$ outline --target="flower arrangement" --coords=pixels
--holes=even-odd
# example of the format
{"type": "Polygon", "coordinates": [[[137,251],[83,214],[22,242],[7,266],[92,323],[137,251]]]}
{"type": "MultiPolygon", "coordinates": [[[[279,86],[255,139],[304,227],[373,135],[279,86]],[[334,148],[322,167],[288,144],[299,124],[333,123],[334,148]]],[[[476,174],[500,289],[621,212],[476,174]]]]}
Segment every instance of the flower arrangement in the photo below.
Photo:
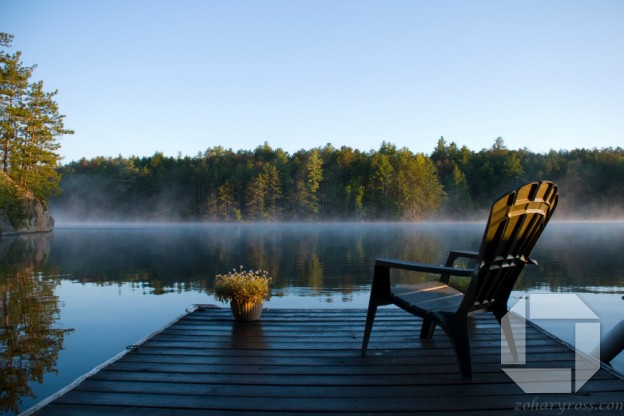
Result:
{"type": "Polygon", "coordinates": [[[215,294],[218,300],[225,303],[229,302],[236,303],[240,306],[249,303],[255,303],[263,301],[270,298],[269,285],[271,279],[268,275],[268,271],[258,270],[256,271],[252,270],[244,271],[242,264],[239,269],[235,269],[224,275],[220,274],[216,276],[215,289],[215,294]]]}

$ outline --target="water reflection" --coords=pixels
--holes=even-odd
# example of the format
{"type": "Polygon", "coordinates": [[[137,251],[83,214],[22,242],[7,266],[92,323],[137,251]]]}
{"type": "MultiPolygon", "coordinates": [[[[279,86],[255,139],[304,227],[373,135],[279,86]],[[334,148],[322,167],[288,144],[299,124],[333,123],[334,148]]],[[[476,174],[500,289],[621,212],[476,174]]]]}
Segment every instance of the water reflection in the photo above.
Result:
{"type": "MultiPolygon", "coordinates": [[[[374,259],[381,256],[441,264],[450,249],[478,249],[484,224],[465,224],[366,224],[208,225],[60,229],[55,231],[49,264],[73,282],[108,284],[129,282],[151,294],[203,290],[211,294],[214,276],[242,265],[248,268],[268,270],[274,279],[274,292],[287,291],[291,294],[301,287],[316,294],[328,291],[346,294],[359,290],[368,290],[374,259]]],[[[622,274],[624,259],[620,254],[624,248],[624,223],[550,223],[532,254],[538,259],[539,267],[527,267],[516,286],[517,291],[541,288],[550,291],[622,291],[622,274]]]]}
{"type": "Polygon", "coordinates": [[[63,271],[64,277],[79,282],[131,282],[151,288],[154,295],[172,291],[204,289],[211,292],[214,276],[241,265],[247,268],[268,270],[274,279],[274,290],[298,287],[347,291],[369,284],[373,258],[382,255],[438,262],[444,247],[439,234],[431,227],[414,228],[397,234],[396,229],[389,233],[386,228],[395,225],[324,225],[293,224],[284,226],[261,225],[225,225],[103,229],[72,229],[55,231],[54,246],[49,261],[63,271]]]}
{"type": "Polygon", "coordinates": [[[549,292],[614,293],[624,294],[624,231],[624,223],[555,223],[550,223],[534,251],[540,267],[526,267],[523,275],[516,285],[516,290],[526,291],[539,288],[549,292]]]}
{"type": "MultiPolygon", "coordinates": [[[[3,321],[0,364],[1,404],[5,411],[15,411],[21,398],[33,396],[29,385],[40,382],[44,374],[57,372],[56,362],[67,332],[61,323],[66,322],[79,329],[65,341],[67,348],[85,334],[84,324],[92,331],[110,328],[95,344],[100,346],[118,336],[122,329],[119,321],[132,317],[135,323],[126,342],[120,348],[147,335],[144,323],[161,311],[163,323],[153,322],[155,331],[192,303],[210,303],[215,275],[239,266],[268,270],[274,279],[273,294],[276,301],[290,301],[288,307],[348,307],[365,308],[375,257],[387,257],[441,264],[450,249],[478,250],[484,226],[478,223],[450,224],[368,224],[208,225],[118,226],[58,228],[51,234],[0,240],[0,297],[3,321]],[[68,320],[68,308],[57,295],[63,289],[89,306],[79,310],[80,322],[68,320]],[[180,309],[164,310],[168,298],[173,298],[182,293],[180,309]],[[113,299],[92,288],[120,287],[113,299]],[[126,307],[130,303],[141,304],[130,312],[126,307]],[[60,308],[66,315],[59,318],[60,308]]],[[[576,224],[551,222],[533,251],[540,267],[526,267],[516,286],[516,293],[536,292],[584,292],[614,293],[623,293],[624,247],[624,223],[593,223],[576,224]]],[[[243,339],[266,342],[267,336],[260,328],[235,327],[227,343],[243,339]]],[[[113,349],[104,351],[87,367],[76,370],[75,378],[119,352],[113,349]]],[[[623,303],[619,294],[609,312],[617,316],[612,325],[620,321],[623,303]]],[[[65,351],[75,361],[82,350],[65,351]]],[[[398,275],[398,281],[408,279],[408,275],[398,275]]],[[[601,316],[602,323],[609,319],[601,316]]]]}
{"type": "Polygon", "coordinates": [[[45,264],[50,248],[50,235],[38,235],[30,237],[0,239],[0,315],[2,322],[0,329],[0,378],[2,385],[0,391],[0,412],[17,412],[23,397],[34,397],[29,382],[42,383],[45,374],[57,372],[56,364],[59,352],[63,347],[64,336],[69,330],[57,328],[60,310],[59,299],[53,292],[59,282],[46,278],[45,264]]]}
{"type": "Polygon", "coordinates": [[[233,321],[230,335],[227,339],[227,344],[228,348],[233,349],[254,350],[254,354],[262,356],[267,348],[268,347],[269,339],[265,336],[262,324],[262,321],[245,322],[233,321]]]}

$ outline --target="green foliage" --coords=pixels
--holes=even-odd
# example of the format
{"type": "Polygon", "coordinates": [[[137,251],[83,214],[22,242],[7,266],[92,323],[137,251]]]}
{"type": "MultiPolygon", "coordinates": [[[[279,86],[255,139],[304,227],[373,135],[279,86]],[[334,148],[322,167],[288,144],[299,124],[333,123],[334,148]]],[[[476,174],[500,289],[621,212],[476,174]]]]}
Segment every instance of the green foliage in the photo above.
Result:
{"type": "Polygon", "coordinates": [[[238,270],[235,269],[224,275],[220,274],[216,276],[215,287],[215,294],[218,300],[222,302],[235,302],[240,306],[250,302],[255,303],[270,298],[269,285],[271,280],[267,272],[262,270],[254,271],[252,270],[244,271],[242,264],[238,270]]]}
{"type": "Polygon", "coordinates": [[[210,148],[194,157],[174,158],[158,153],[150,157],[84,159],[61,167],[63,196],[50,202],[57,213],[68,212],[77,220],[97,219],[135,221],[311,221],[316,220],[419,221],[442,218],[461,219],[483,218],[482,211],[489,209],[491,202],[505,192],[527,181],[552,180],[559,185],[561,199],[557,214],[559,218],[569,215],[592,217],[606,209],[612,219],[624,212],[624,150],[620,148],[564,151],[552,151],[547,154],[532,153],[525,149],[508,150],[499,139],[494,147],[475,152],[445,141],[442,137],[431,156],[416,153],[384,142],[378,151],[363,152],[347,147],[336,149],[331,146],[299,151],[292,155],[264,144],[253,151],[234,151],[220,147],[210,148]]]}
{"type": "MultiPolygon", "coordinates": [[[[56,170],[60,157],[57,152],[60,146],[56,138],[66,134],[73,134],[73,131],[64,128],[64,116],[59,113],[58,104],[53,100],[58,91],[48,92],[44,91],[42,81],[29,83],[35,66],[25,67],[21,61],[21,52],[9,53],[0,50],[0,168],[21,186],[30,189],[37,196],[45,200],[50,196],[58,194],[60,177],[56,170]]],[[[0,32],[0,46],[10,47],[13,36],[0,32]]]]}
{"type": "Polygon", "coordinates": [[[271,149],[266,143],[252,152],[227,150],[221,147],[211,148],[193,157],[171,158],[158,153],[151,157],[82,159],[61,168],[63,196],[51,201],[56,212],[71,212],[75,219],[198,221],[307,221],[323,219],[348,220],[421,220],[435,216],[444,195],[434,164],[425,155],[413,153],[406,149],[392,150],[392,145],[385,144],[387,154],[362,152],[345,147],[338,150],[330,146],[299,151],[291,156],[281,149],[271,149]],[[385,160],[389,169],[384,189],[378,185],[376,163],[378,158],[385,160]]]}
{"type": "Polygon", "coordinates": [[[0,414],[17,414],[23,398],[35,396],[31,386],[42,383],[45,374],[58,372],[56,364],[60,353],[63,349],[65,335],[72,331],[71,329],[60,329],[57,321],[61,312],[58,296],[54,293],[58,284],[55,280],[42,277],[40,265],[18,266],[7,260],[10,256],[25,253],[29,248],[20,247],[16,249],[11,244],[7,257],[0,260],[0,290],[2,325],[0,332],[0,372],[2,376],[2,389],[0,393],[0,414]]]}
{"type": "Polygon", "coordinates": [[[6,214],[13,228],[18,229],[24,225],[27,219],[27,213],[24,207],[20,191],[13,181],[10,180],[4,173],[0,172],[0,212],[6,214]]]}
{"type": "Polygon", "coordinates": [[[296,156],[298,160],[298,167],[296,177],[295,188],[294,205],[295,209],[293,213],[295,218],[304,219],[315,219],[320,211],[318,191],[320,187],[320,184],[323,179],[323,161],[320,153],[317,148],[307,152],[299,151],[296,156]]]}

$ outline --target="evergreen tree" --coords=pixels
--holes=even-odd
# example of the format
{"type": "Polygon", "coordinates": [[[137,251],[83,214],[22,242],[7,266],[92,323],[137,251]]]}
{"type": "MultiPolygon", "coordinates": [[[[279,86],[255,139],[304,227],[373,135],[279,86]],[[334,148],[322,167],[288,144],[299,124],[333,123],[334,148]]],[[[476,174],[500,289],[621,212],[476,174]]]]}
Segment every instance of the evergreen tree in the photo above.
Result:
{"type": "Polygon", "coordinates": [[[218,187],[217,209],[219,218],[226,221],[238,220],[240,215],[240,211],[236,208],[235,203],[234,194],[232,186],[230,182],[226,182],[218,187]]]}
{"type": "Polygon", "coordinates": [[[249,219],[254,220],[266,220],[266,215],[265,202],[267,190],[267,184],[265,176],[263,174],[259,174],[252,179],[248,185],[246,199],[247,199],[246,206],[249,219]]]}
{"type": "Polygon", "coordinates": [[[391,162],[391,156],[380,151],[375,154],[371,159],[371,166],[373,174],[371,182],[372,207],[375,216],[381,217],[388,216],[394,216],[395,211],[393,206],[396,201],[394,198],[393,186],[395,175],[395,170],[391,162]]]}
{"type": "MultiPolygon", "coordinates": [[[[63,121],[64,116],[59,113],[58,104],[53,100],[58,91],[44,92],[42,80],[29,84],[29,80],[35,67],[25,67],[20,60],[21,52],[10,54],[3,51],[0,54],[0,127],[2,134],[1,158],[2,170],[22,186],[30,189],[38,196],[44,199],[59,192],[60,177],[56,171],[60,157],[57,152],[60,146],[56,138],[66,134],[74,134],[71,130],[65,129],[63,121]]],[[[0,33],[0,46],[10,47],[13,37],[5,33],[0,33]]]]}
{"type": "Polygon", "coordinates": [[[13,176],[23,185],[44,198],[59,191],[58,185],[60,178],[55,169],[60,161],[60,155],[56,153],[60,146],[56,138],[62,135],[74,133],[72,131],[64,128],[63,121],[64,116],[59,113],[57,104],[53,99],[57,92],[43,92],[43,82],[40,81],[30,85],[27,97],[25,118],[20,143],[21,151],[15,153],[15,161],[12,165],[14,169],[13,176]]]}
{"type": "Polygon", "coordinates": [[[468,212],[472,210],[473,206],[466,176],[462,170],[463,167],[468,165],[470,152],[465,147],[459,150],[456,144],[452,141],[449,145],[442,136],[438,142],[436,147],[431,156],[431,160],[434,162],[437,169],[440,181],[447,196],[442,203],[441,214],[445,216],[456,217],[460,217],[468,212]]]}
{"type": "Polygon", "coordinates": [[[295,185],[294,193],[296,210],[295,217],[301,217],[308,220],[313,219],[319,214],[319,200],[317,192],[323,179],[323,162],[320,153],[318,149],[314,149],[310,152],[306,152],[300,151],[296,156],[300,163],[301,162],[295,185]]]}
{"type": "Polygon", "coordinates": [[[265,205],[266,211],[266,217],[268,220],[275,221],[280,219],[281,209],[279,204],[282,197],[281,182],[278,169],[273,165],[269,163],[263,167],[263,174],[265,179],[266,185],[265,205]]]}
{"type": "MultiPolygon", "coordinates": [[[[3,171],[8,174],[10,169],[10,159],[13,154],[20,151],[18,143],[20,124],[23,120],[26,112],[24,100],[28,86],[28,81],[33,71],[34,67],[25,67],[21,61],[21,52],[16,52],[12,55],[3,51],[0,54],[0,127],[2,131],[2,144],[1,149],[2,153],[1,162],[3,171]]],[[[14,36],[4,33],[0,33],[0,46],[5,47],[10,47],[14,36]]]]}

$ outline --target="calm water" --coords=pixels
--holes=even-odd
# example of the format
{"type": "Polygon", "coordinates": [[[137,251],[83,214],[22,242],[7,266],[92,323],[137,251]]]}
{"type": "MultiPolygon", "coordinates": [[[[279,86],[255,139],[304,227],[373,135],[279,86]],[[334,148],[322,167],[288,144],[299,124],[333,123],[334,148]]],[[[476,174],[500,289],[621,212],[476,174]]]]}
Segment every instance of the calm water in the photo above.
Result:
{"type": "MultiPolygon", "coordinates": [[[[264,306],[279,308],[366,308],[374,258],[383,256],[441,264],[450,249],[478,249],[484,223],[439,224],[300,224],[278,225],[152,225],[59,226],[52,234],[0,239],[0,297],[4,326],[0,331],[0,381],[2,388],[0,413],[13,414],[17,409],[24,410],[70,383],[77,378],[178,317],[191,305],[201,303],[217,304],[212,291],[214,275],[242,265],[248,268],[268,270],[274,278],[273,297],[264,306]]],[[[552,222],[532,253],[541,265],[525,269],[518,283],[511,302],[528,293],[578,293],[600,318],[603,333],[624,318],[624,223],[562,223],[552,222]]],[[[554,328],[559,336],[572,342],[573,335],[567,328],[554,328]]],[[[622,354],[613,362],[618,370],[624,370],[624,358],[622,354]]]]}

